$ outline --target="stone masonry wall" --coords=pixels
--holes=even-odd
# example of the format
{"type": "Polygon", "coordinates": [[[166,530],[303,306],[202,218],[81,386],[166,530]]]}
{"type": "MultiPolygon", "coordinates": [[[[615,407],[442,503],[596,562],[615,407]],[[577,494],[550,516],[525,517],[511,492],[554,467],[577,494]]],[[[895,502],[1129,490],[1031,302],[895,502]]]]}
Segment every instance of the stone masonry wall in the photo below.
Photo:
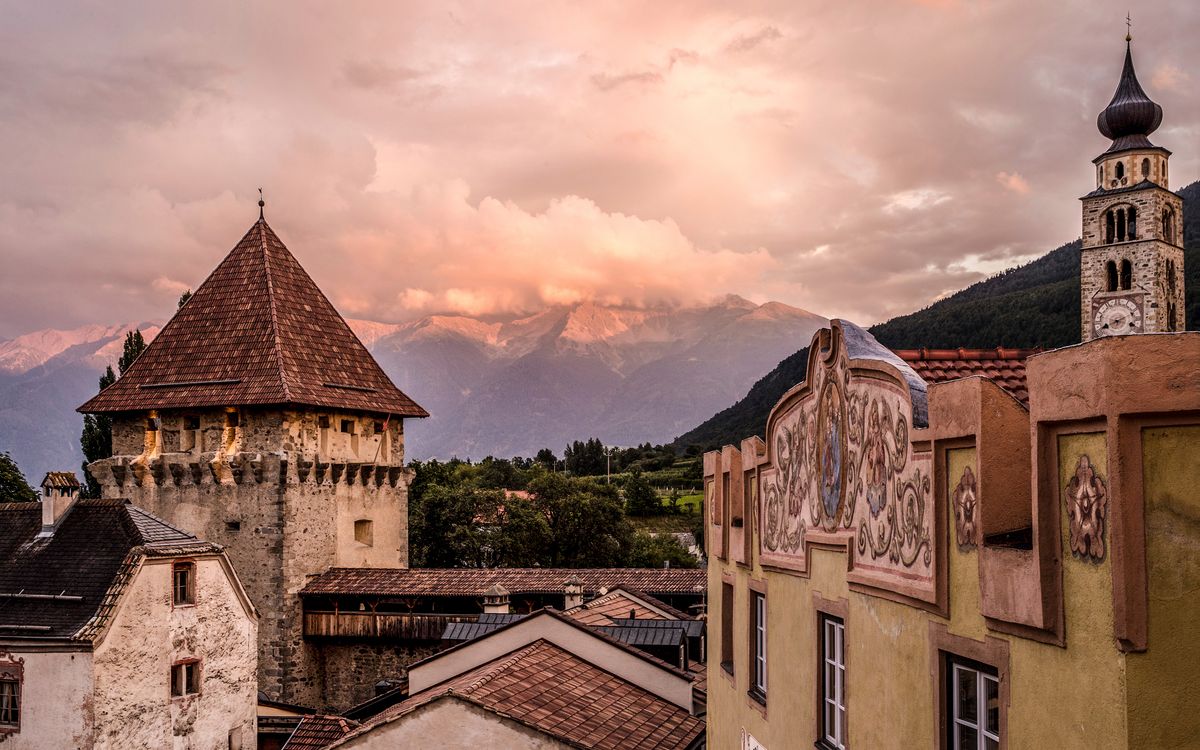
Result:
{"type": "Polygon", "coordinates": [[[391,420],[385,435],[374,429],[377,420],[370,416],[355,416],[355,429],[372,434],[352,447],[340,421],[352,417],[330,413],[328,422],[345,438],[333,439],[321,425],[320,412],[241,409],[235,427],[229,426],[225,410],[157,415],[159,430],[147,430],[147,414],[120,415],[114,419],[114,456],[88,466],[108,497],[127,499],[184,530],[224,546],[259,614],[259,687],[275,699],[307,705],[322,705],[320,665],[314,650],[303,641],[303,615],[298,595],[309,577],[336,564],[388,567],[407,566],[407,489],[410,474],[404,469],[402,421],[391,420]],[[354,539],[355,521],[369,521],[373,531],[369,545],[354,539]],[[165,450],[192,443],[191,450],[165,450]],[[199,429],[185,428],[199,418],[199,429]]]}
{"type": "Polygon", "coordinates": [[[374,685],[382,680],[394,680],[405,676],[410,665],[442,650],[441,645],[414,646],[373,643],[344,643],[328,642],[315,646],[323,679],[322,692],[327,702],[323,709],[340,712],[374,697],[374,685]]]}

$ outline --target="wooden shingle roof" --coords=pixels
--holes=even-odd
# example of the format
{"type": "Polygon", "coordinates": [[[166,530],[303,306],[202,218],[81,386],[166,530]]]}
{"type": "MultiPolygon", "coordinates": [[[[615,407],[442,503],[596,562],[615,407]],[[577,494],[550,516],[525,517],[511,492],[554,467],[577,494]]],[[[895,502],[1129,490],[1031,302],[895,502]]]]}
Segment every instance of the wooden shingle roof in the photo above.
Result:
{"type": "Polygon", "coordinates": [[[401,417],[425,417],[429,414],[394,385],[326,297],[261,217],[118,381],[79,408],[84,414],[178,408],[293,404],[389,414],[401,417]]]}
{"type": "Polygon", "coordinates": [[[622,588],[654,594],[697,594],[706,586],[706,575],[703,569],[665,568],[603,568],[581,569],[555,568],[460,568],[454,569],[333,568],[310,579],[301,595],[425,596],[482,596],[490,586],[499,583],[513,595],[563,593],[564,583],[571,576],[579,577],[586,595],[595,595],[602,589],[622,588]]]}

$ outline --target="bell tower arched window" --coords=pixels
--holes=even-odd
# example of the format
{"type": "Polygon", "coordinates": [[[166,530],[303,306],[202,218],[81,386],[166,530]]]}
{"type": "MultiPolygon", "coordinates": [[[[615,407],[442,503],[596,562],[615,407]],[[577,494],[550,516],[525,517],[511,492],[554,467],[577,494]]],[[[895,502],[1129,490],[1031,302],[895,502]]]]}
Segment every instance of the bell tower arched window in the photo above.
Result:
{"type": "Polygon", "coordinates": [[[1125,176],[1125,168],[1123,162],[1117,162],[1115,168],[1115,175],[1118,180],[1122,180],[1125,176]]]}
{"type": "Polygon", "coordinates": [[[1117,290],[1118,282],[1118,273],[1115,261],[1109,260],[1106,264],[1106,291],[1112,292],[1117,290]]]}
{"type": "Polygon", "coordinates": [[[1137,212],[1135,206],[1130,206],[1127,210],[1127,237],[1129,240],[1133,240],[1137,238],[1136,229],[1136,220],[1137,212]]]}
{"type": "MultiPolygon", "coordinates": [[[[1105,215],[1105,244],[1112,244],[1115,240],[1115,219],[1113,210],[1109,209],[1105,215]]],[[[1164,227],[1166,226],[1165,221],[1166,221],[1164,213],[1164,227]]]]}
{"type": "Polygon", "coordinates": [[[1121,261],[1120,270],[1120,286],[1122,290],[1130,290],[1132,286],[1132,265],[1130,260],[1126,259],[1121,261]]]}
{"type": "Polygon", "coordinates": [[[1124,242],[1127,238],[1127,232],[1126,213],[1124,207],[1116,210],[1117,236],[1117,240],[1124,242]]]}
{"type": "Polygon", "coordinates": [[[1149,179],[1151,166],[1149,158],[1143,158],[1142,163],[1141,170],[1143,179],[1149,179]]]}

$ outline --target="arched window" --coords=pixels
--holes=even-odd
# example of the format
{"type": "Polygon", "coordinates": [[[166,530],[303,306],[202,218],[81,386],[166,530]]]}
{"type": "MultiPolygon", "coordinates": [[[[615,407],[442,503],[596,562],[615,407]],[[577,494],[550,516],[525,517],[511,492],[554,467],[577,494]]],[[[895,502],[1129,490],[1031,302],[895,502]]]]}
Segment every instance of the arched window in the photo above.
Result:
{"type": "Polygon", "coordinates": [[[1143,179],[1149,179],[1150,175],[1150,162],[1149,158],[1144,158],[1142,162],[1142,175],[1143,179]]]}
{"type": "Polygon", "coordinates": [[[1129,240],[1133,240],[1137,238],[1136,227],[1136,207],[1131,205],[1128,209],[1127,226],[1127,237],[1129,240]]]}
{"type": "MultiPolygon", "coordinates": [[[[1105,219],[1105,243],[1110,244],[1114,242],[1115,236],[1115,226],[1114,213],[1111,209],[1106,212],[1105,219]]],[[[1166,216],[1164,212],[1164,231],[1165,233],[1166,220],[1166,216]]]]}
{"type": "Polygon", "coordinates": [[[1109,260],[1106,264],[1106,291],[1112,292],[1117,290],[1118,282],[1118,276],[1117,267],[1115,261],[1109,260]]]}
{"type": "Polygon", "coordinates": [[[1120,286],[1122,290],[1130,290],[1132,285],[1132,265],[1130,260],[1126,259],[1121,261],[1120,270],[1120,286]]]}
{"type": "Polygon", "coordinates": [[[1123,162],[1117,162],[1115,168],[1115,175],[1118,180],[1123,179],[1125,175],[1125,168],[1123,162]]]}
{"type": "Polygon", "coordinates": [[[1175,244],[1174,213],[1172,209],[1168,208],[1163,210],[1162,225],[1162,239],[1167,242],[1175,244]]]}
{"type": "Polygon", "coordinates": [[[1124,242],[1127,238],[1127,234],[1126,213],[1124,208],[1119,208],[1116,213],[1117,233],[1117,240],[1124,242]]]}
{"type": "Polygon", "coordinates": [[[1167,306],[1167,325],[1166,330],[1169,332],[1173,332],[1177,330],[1176,323],[1176,306],[1174,302],[1169,302],[1167,306]]]}

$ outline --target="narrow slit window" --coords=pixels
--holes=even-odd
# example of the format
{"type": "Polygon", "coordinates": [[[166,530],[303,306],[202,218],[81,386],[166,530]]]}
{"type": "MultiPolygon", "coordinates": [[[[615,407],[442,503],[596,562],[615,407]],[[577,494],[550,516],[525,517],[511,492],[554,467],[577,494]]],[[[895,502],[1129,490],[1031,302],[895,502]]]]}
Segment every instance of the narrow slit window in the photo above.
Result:
{"type": "Polygon", "coordinates": [[[751,599],[751,678],[750,691],[753,697],[765,702],[767,692],[767,609],[766,596],[759,592],[752,592],[751,599]]]}
{"type": "Polygon", "coordinates": [[[1131,290],[1132,284],[1132,265],[1130,260],[1126,259],[1121,261],[1120,272],[1120,285],[1122,290],[1131,290]]]}
{"type": "Polygon", "coordinates": [[[1116,291],[1118,286],[1118,275],[1117,266],[1115,261],[1109,260],[1106,264],[1106,291],[1111,292],[1116,291]]]}
{"type": "Polygon", "coordinates": [[[732,583],[722,581],[721,588],[721,667],[730,674],[734,674],[733,649],[733,622],[734,588],[732,583]]]}

